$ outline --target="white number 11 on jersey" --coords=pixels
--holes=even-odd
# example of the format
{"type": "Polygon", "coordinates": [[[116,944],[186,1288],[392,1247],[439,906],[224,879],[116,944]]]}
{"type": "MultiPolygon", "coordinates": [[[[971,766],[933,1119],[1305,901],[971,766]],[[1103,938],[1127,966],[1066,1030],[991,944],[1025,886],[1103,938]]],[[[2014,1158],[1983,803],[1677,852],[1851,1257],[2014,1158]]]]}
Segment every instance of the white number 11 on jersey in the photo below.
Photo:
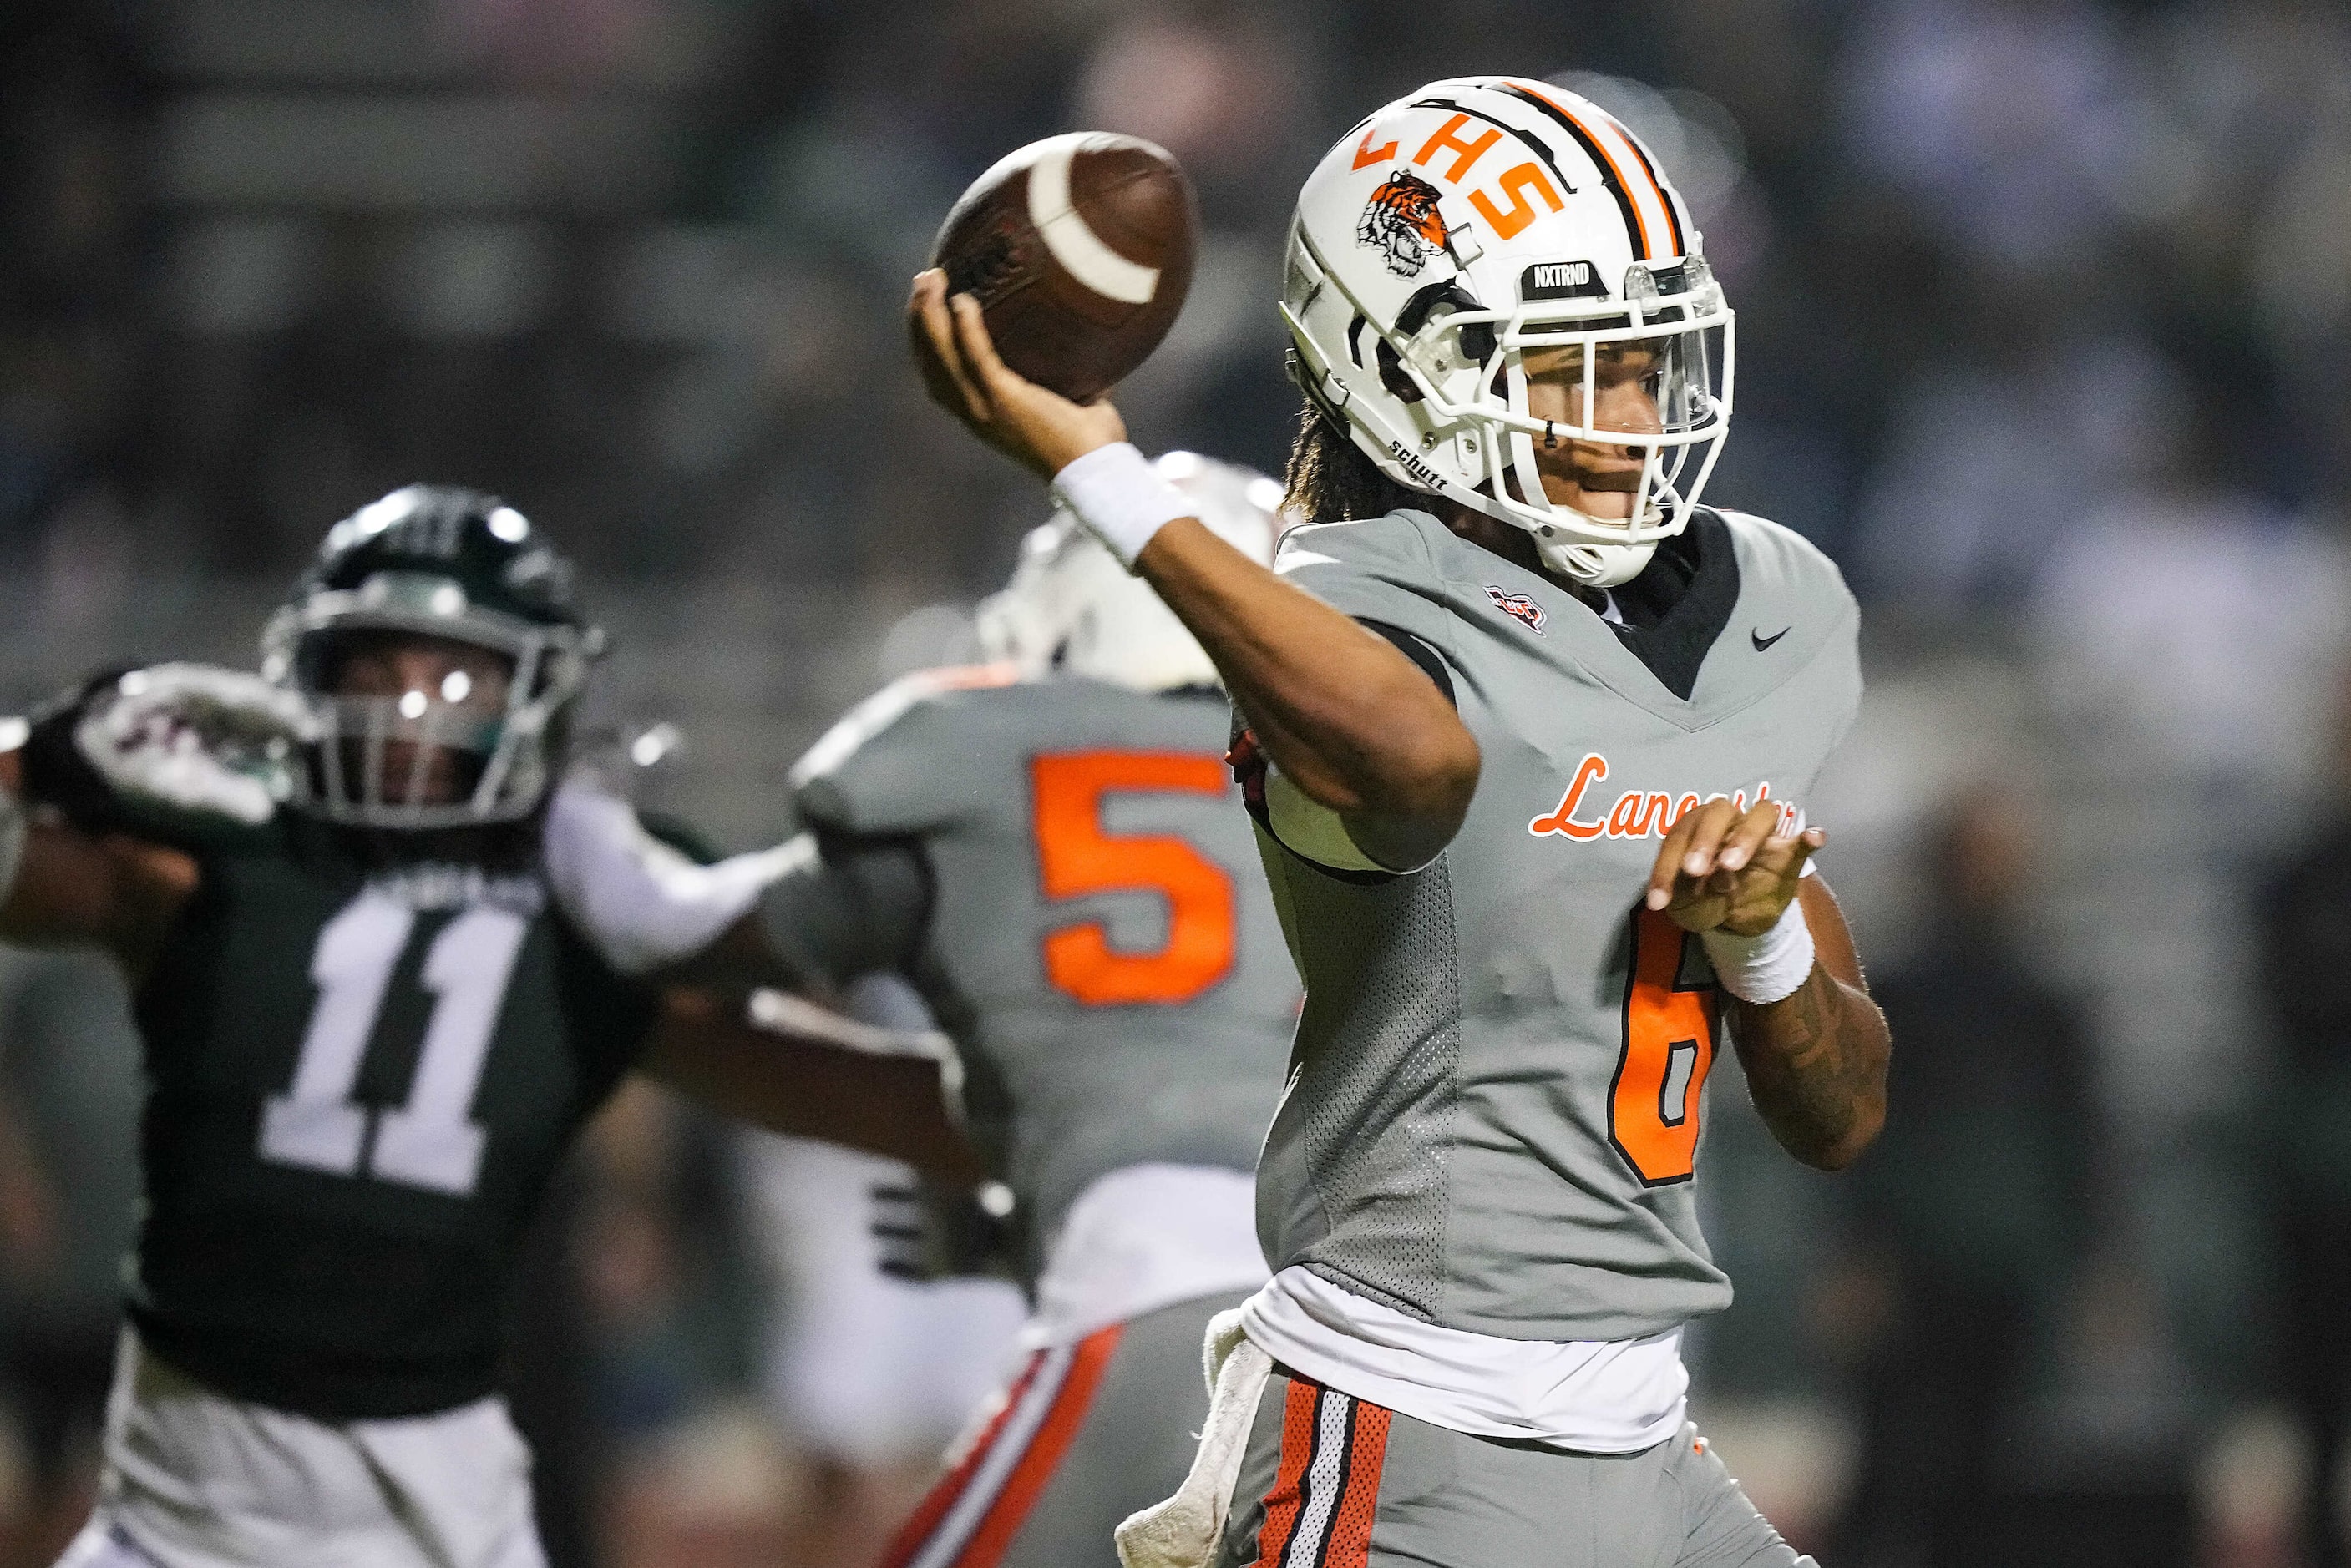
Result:
{"type": "Polygon", "coordinates": [[[266,1099],[259,1139],[259,1155],[266,1160],[340,1175],[356,1175],[365,1153],[368,1173],[379,1179],[462,1197],[471,1192],[478,1177],[486,1132],[468,1116],[511,972],[528,929],[526,917],[507,909],[477,905],[464,911],[440,930],[425,956],[421,980],[435,999],[405,1105],[373,1113],[351,1098],[393,970],[411,939],[416,911],[383,892],[369,888],[323,927],[311,961],[309,977],[319,989],[288,1091],[266,1099]]]}

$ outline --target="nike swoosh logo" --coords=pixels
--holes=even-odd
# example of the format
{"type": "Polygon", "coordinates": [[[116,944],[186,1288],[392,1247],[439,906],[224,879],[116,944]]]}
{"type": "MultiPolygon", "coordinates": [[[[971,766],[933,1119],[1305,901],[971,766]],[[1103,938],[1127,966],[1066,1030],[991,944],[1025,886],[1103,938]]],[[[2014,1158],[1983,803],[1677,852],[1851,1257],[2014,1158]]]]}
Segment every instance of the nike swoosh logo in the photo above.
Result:
{"type": "Polygon", "coordinates": [[[1760,652],[1767,650],[1783,638],[1793,628],[1788,627],[1768,638],[1763,637],[1759,630],[1750,629],[1750,639],[1756,651],[1760,652]]]}

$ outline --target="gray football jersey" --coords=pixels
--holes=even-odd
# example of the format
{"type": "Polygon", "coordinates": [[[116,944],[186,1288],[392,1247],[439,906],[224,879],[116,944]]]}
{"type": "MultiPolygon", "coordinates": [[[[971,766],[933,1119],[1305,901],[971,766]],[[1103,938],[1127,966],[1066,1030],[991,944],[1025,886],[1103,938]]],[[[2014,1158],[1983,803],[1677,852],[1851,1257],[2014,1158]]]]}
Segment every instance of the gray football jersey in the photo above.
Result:
{"type": "Polygon", "coordinates": [[[1146,1161],[1252,1168],[1280,1096],[1301,992],[1237,790],[1224,763],[1230,710],[1214,691],[1152,695],[1079,678],[1001,685],[975,671],[929,671],[898,682],[846,716],[793,770],[794,805],[817,849],[769,897],[770,921],[789,956],[837,980],[885,967],[912,980],[959,1050],[967,1123],[991,1169],[1013,1189],[1024,1210],[1024,1271],[1031,1278],[1070,1204],[1101,1174],[1146,1161]]]}
{"type": "Polygon", "coordinates": [[[1435,652],[1483,758],[1468,818],[1443,855],[1421,871],[1387,877],[1325,870],[1263,835],[1266,867],[1307,987],[1290,1085],[1268,1138],[1258,1185],[1260,1235],[1275,1269],[1300,1263],[1343,1287],[1439,1324],[1506,1337],[1583,1341],[1643,1336],[1729,1304],[1731,1289],[1700,1236],[1693,1191],[1704,1083],[1725,1040],[1703,946],[1639,903],[1667,824],[1687,803],[1717,795],[1799,804],[1858,708],[1857,608],[1833,563],[1792,532],[1754,517],[1701,514],[1717,564],[1689,592],[1712,594],[1719,633],[1684,650],[1696,670],[1678,697],[1603,618],[1558,585],[1456,536],[1426,513],[1294,529],[1276,559],[1277,572],[1351,616],[1407,633],[1435,652]]]}

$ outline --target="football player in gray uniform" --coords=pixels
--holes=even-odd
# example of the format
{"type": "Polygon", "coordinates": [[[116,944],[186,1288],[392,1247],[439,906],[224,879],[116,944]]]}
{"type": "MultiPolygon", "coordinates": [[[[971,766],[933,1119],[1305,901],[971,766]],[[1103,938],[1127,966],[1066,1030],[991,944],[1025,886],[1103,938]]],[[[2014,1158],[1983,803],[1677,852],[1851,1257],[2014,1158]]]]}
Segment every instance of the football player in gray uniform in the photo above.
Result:
{"type": "Polygon", "coordinates": [[[801,1006],[777,1033],[712,1025],[703,984],[741,984],[761,968],[756,902],[782,863],[776,850],[704,867],[651,835],[625,802],[563,772],[568,719],[601,641],[571,604],[566,564],[520,514],[473,491],[413,485],[360,511],[330,532],[314,569],[265,634],[265,675],[176,663],[93,679],[0,754],[0,938],[101,948],[131,986],[149,1085],[142,1123],[144,1202],[106,1437],[101,1502],[66,1559],[77,1568],[532,1568],[540,1563],[526,1451],[494,1390],[505,1296],[518,1243],[559,1158],[627,1071],[644,1068],[774,1127],[852,1141],[970,1179],[937,1100],[938,1061],[801,1006]]]}
{"type": "MultiPolygon", "coordinates": [[[[791,771],[802,857],[766,894],[773,940],[818,983],[885,969],[911,980],[956,1046],[962,1121],[988,1173],[1012,1195],[1011,1272],[1031,1295],[1026,1362],[884,1554],[889,1568],[1050,1568],[1110,1562],[1116,1524],[1182,1481],[1207,1406],[1197,1353],[1207,1324],[1267,1280],[1254,1224],[1251,1168],[1279,1099],[1301,989],[1227,766],[1229,707],[1198,644],[1153,593],[1063,513],[1030,535],[1011,584],[979,612],[989,665],[909,676],[849,713],[791,771]]],[[[1180,452],[1153,466],[1225,548],[1253,563],[1270,559],[1279,486],[1266,477],[1180,452]]]]}
{"type": "Polygon", "coordinates": [[[1308,988],[1287,1093],[1259,1165],[1259,1220],[1275,1278],[1211,1334],[1217,1398],[1186,1487],[1119,1532],[1128,1564],[1780,1565],[1798,1561],[1686,1420],[1681,1327],[1731,1298],[1698,1229],[1694,1196],[1705,1084],[1727,1024],[1759,1112],[1795,1158],[1828,1169],[1855,1159],[1882,1123],[1888,1039],[1834,900],[1807,863],[1823,839],[1798,806],[1857,708],[1856,608],[1834,566],[1788,529],[1699,502],[1730,413],[1731,317],[1687,211],[1642,144],[1597,106],[1537,80],[1447,79],[1381,109],[1348,133],[1305,183],[1290,234],[1282,306],[1307,406],[1290,466],[1290,504],[1303,516],[1270,572],[1220,544],[1141,462],[1109,404],[1072,405],[1004,369],[974,303],[923,274],[909,310],[932,394],[977,433],[1051,482],[1066,506],[1158,591],[1213,657],[1248,728],[1236,749],[1277,899],[1308,988]]]}

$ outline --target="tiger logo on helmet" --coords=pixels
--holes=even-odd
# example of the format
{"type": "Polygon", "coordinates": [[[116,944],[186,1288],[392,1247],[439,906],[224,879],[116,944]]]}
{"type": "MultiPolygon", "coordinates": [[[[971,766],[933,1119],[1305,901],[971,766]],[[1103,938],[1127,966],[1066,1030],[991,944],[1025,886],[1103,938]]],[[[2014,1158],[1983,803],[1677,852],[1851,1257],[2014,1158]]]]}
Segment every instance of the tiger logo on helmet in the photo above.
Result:
{"type": "Polygon", "coordinates": [[[1389,270],[1400,277],[1416,277],[1447,240],[1447,226],[1437,209],[1442,195],[1434,185],[1399,168],[1374,190],[1357,225],[1358,243],[1382,251],[1389,270]]]}

